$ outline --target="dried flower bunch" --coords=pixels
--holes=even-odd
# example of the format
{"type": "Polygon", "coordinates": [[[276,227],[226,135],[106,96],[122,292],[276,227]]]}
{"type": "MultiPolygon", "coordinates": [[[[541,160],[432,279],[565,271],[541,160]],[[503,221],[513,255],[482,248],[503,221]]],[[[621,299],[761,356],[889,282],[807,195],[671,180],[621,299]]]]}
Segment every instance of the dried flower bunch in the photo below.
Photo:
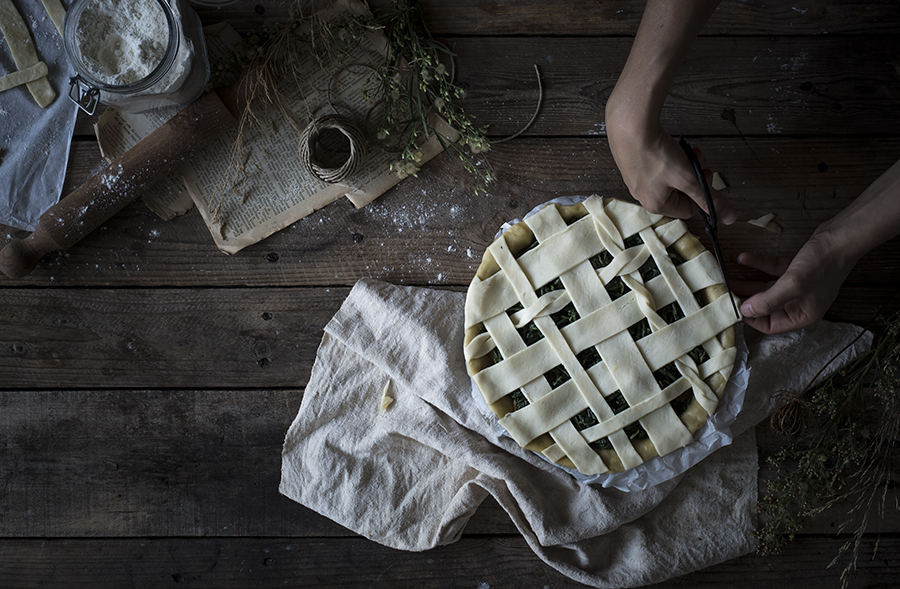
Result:
{"type": "Polygon", "coordinates": [[[803,527],[804,520],[842,502],[853,506],[838,533],[844,532],[854,517],[857,528],[831,564],[850,550],[851,559],[841,575],[845,587],[853,569],[870,517],[884,517],[886,508],[900,511],[900,504],[889,505],[889,489],[896,476],[894,460],[900,457],[900,319],[899,313],[888,320],[884,330],[868,352],[861,355],[814,390],[810,396],[788,405],[785,411],[794,412],[786,432],[793,435],[787,446],[769,459],[780,476],[768,482],[766,493],[758,505],[765,522],[757,532],[760,554],[775,553],[803,527]]]}
{"type": "Polygon", "coordinates": [[[448,154],[458,156],[465,168],[476,177],[476,192],[483,191],[486,184],[493,180],[493,174],[488,164],[471,157],[489,150],[490,146],[483,127],[478,127],[455,101],[465,97],[465,91],[453,81],[453,53],[445,46],[433,38],[424,21],[418,0],[396,0],[391,10],[376,16],[375,25],[383,28],[388,40],[388,50],[386,62],[379,72],[383,81],[382,96],[385,104],[384,117],[377,137],[387,149],[400,145],[398,160],[392,163],[392,168],[401,178],[418,173],[422,157],[420,144],[435,134],[448,154]],[[460,135],[459,142],[450,143],[432,127],[428,114],[433,110],[441,115],[460,135]]]}

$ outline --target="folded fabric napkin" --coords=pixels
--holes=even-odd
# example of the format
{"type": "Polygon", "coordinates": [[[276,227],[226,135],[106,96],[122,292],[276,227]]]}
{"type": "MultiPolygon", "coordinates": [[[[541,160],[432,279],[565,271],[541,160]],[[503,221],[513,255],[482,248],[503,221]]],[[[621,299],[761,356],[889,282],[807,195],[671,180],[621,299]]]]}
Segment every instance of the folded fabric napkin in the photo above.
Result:
{"type": "MultiPolygon", "coordinates": [[[[362,280],[356,285],[325,331],[300,408],[285,440],[280,491],[288,497],[374,541],[397,549],[420,551],[459,540],[468,520],[487,496],[492,496],[506,511],[533,551],[547,564],[576,581],[596,587],[631,587],[662,581],[753,551],[758,462],[753,426],[777,407],[779,391],[800,391],[821,367],[860,333],[859,327],[822,322],[804,330],[776,337],[748,338],[751,372],[744,407],[733,428],[735,440],[678,477],[645,490],[626,492],[580,483],[568,473],[495,432],[489,419],[474,403],[462,353],[464,294],[362,280]],[[386,408],[381,408],[384,394],[395,400],[386,408]]],[[[823,378],[870,345],[872,334],[865,334],[819,377],[823,378]]]]}
{"type": "MultiPolygon", "coordinates": [[[[64,49],[62,38],[41,2],[14,2],[29,30],[38,58],[46,63],[48,70],[47,77],[57,96],[46,108],[39,107],[24,85],[0,93],[0,224],[30,231],[34,230],[41,214],[56,203],[60,197],[65,177],[72,135],[76,119],[77,107],[67,96],[71,68],[64,49]]],[[[0,77],[18,70],[4,41],[0,38],[0,77]]]]}

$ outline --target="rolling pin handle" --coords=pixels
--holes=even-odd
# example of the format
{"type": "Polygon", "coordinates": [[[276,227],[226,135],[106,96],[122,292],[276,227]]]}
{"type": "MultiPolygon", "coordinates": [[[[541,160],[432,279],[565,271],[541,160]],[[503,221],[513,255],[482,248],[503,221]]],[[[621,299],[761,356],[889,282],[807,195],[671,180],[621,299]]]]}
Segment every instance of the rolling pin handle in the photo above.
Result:
{"type": "Polygon", "coordinates": [[[27,238],[10,242],[0,251],[0,271],[10,278],[21,278],[30,273],[37,265],[43,255],[58,248],[53,245],[40,246],[47,241],[36,238],[34,233],[27,238]]]}
{"type": "Polygon", "coordinates": [[[157,129],[43,214],[34,232],[25,239],[13,241],[0,250],[0,271],[12,278],[20,278],[30,273],[46,253],[59,250],[66,250],[134,200],[172,171],[172,164],[187,161],[227,129],[235,125],[237,119],[214,92],[208,92],[157,129]]]}

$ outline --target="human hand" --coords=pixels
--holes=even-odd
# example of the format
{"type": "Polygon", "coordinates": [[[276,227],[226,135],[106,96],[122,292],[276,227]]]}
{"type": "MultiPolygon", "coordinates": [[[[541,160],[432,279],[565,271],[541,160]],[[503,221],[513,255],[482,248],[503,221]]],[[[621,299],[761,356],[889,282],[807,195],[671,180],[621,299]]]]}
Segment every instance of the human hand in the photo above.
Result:
{"type": "MultiPolygon", "coordinates": [[[[612,155],[632,196],[650,212],[684,219],[693,216],[699,208],[707,211],[706,199],[693,167],[679,145],[659,124],[630,120],[627,114],[617,116],[615,110],[607,109],[607,134],[612,155]]],[[[735,221],[738,216],[729,202],[716,190],[710,187],[710,191],[719,221],[727,225],[735,221]]],[[[712,174],[707,168],[702,152],[695,148],[709,185],[712,181],[712,174]]]]}
{"type": "Polygon", "coordinates": [[[781,333],[807,326],[822,318],[836,298],[840,288],[856,261],[839,254],[835,255],[827,240],[819,234],[814,234],[793,258],[779,258],[752,253],[741,253],[738,257],[739,263],[777,277],[775,281],[732,280],[732,286],[737,296],[748,297],[741,305],[744,322],[753,328],[767,334],[781,333]]]}

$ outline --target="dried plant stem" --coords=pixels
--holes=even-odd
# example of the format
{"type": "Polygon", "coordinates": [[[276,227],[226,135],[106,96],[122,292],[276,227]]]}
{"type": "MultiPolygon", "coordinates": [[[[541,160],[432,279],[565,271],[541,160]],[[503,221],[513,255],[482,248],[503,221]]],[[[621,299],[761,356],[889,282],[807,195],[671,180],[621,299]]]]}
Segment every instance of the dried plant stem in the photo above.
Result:
{"type": "Polygon", "coordinates": [[[531,118],[525,126],[512,135],[504,138],[492,140],[492,143],[496,145],[516,138],[526,131],[533,124],[536,119],[541,107],[543,99],[543,88],[541,76],[538,66],[534,63],[534,68],[537,80],[539,94],[535,110],[531,118]]]}
{"type": "Polygon", "coordinates": [[[879,307],[869,321],[852,340],[827,361],[808,382],[805,387],[785,404],[773,413],[770,419],[770,425],[774,431],[788,437],[793,437],[797,435],[802,427],[802,405],[820,377],[830,366],[848,350],[858,342],[861,337],[867,333],[886,307],[893,299],[899,291],[895,290],[879,307]]]}
{"type": "Polygon", "coordinates": [[[850,517],[858,518],[856,528],[829,566],[835,566],[842,557],[849,554],[850,558],[841,575],[842,584],[846,587],[858,560],[867,528],[873,517],[884,518],[887,508],[900,509],[898,503],[888,504],[888,481],[894,480],[898,455],[897,442],[900,431],[900,312],[887,319],[885,327],[871,348],[815,388],[804,389],[804,398],[798,406],[814,420],[813,426],[795,437],[787,446],[769,460],[783,474],[770,482],[759,504],[760,513],[770,517],[757,532],[762,554],[775,552],[802,527],[803,520],[844,502],[851,502],[847,520],[837,530],[841,534],[851,525],[850,517]]]}

